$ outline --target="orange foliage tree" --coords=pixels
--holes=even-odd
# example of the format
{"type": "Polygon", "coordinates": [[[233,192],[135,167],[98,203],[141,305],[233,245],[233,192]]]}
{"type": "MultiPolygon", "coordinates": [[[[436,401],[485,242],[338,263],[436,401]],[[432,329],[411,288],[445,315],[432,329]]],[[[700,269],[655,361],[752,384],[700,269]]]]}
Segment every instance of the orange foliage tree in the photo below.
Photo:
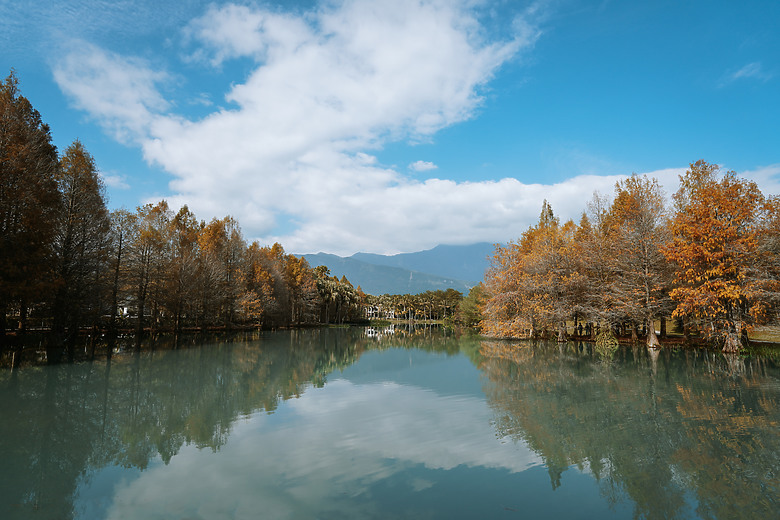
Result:
{"type": "Polygon", "coordinates": [[[663,316],[671,310],[668,292],[671,284],[671,275],[669,264],[661,250],[670,237],[666,220],[665,197],[657,180],[635,174],[615,185],[615,197],[603,221],[606,248],[600,258],[607,264],[611,274],[607,284],[612,302],[613,310],[633,323],[632,331],[636,335],[636,324],[644,324],[647,329],[647,345],[653,347],[659,346],[654,324],[656,317],[663,316]]]}
{"type": "Polygon", "coordinates": [[[584,215],[578,226],[570,221],[561,225],[545,200],[538,224],[529,228],[517,242],[497,247],[485,284],[482,328],[488,335],[514,337],[537,334],[541,330],[557,326],[559,339],[564,339],[567,320],[593,321],[617,330],[631,324],[632,336],[638,340],[638,325],[646,325],[648,346],[658,346],[654,320],[670,316],[703,326],[706,339],[723,341],[725,351],[739,351],[748,328],[763,321],[777,320],[780,297],[780,197],[765,199],[754,182],[737,178],[733,172],[721,173],[718,167],[699,160],[680,178],[681,186],[674,196],[675,212],[671,220],[666,216],[665,197],[656,179],[633,175],[617,184],[612,202],[596,194],[590,206],[591,219],[584,215]]]}
{"type": "Polygon", "coordinates": [[[488,297],[482,309],[484,319],[481,326],[490,335],[517,337],[525,335],[535,336],[540,330],[557,329],[559,340],[564,340],[566,331],[566,320],[573,317],[584,308],[587,280],[581,267],[582,255],[581,245],[577,238],[577,226],[570,220],[561,226],[548,202],[544,201],[539,223],[525,231],[518,242],[498,247],[486,280],[485,287],[488,297]]]}
{"type": "Polygon", "coordinates": [[[764,318],[767,308],[764,292],[765,278],[756,267],[761,264],[759,243],[765,199],[755,183],[738,177],[731,171],[721,174],[719,166],[697,161],[680,177],[681,187],[673,197],[677,211],[671,224],[672,240],[664,250],[666,257],[675,265],[675,284],[670,297],[677,303],[672,316],[697,319],[704,324],[706,332],[710,337],[724,341],[724,351],[736,352],[742,347],[742,336],[748,327],[764,318]]]}

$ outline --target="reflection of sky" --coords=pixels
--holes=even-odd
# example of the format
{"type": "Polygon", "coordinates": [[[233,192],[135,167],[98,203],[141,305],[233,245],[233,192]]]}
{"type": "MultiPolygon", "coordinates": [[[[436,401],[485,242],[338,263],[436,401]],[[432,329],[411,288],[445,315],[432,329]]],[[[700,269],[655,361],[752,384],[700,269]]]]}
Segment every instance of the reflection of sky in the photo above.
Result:
{"type": "MultiPolygon", "coordinates": [[[[345,379],[350,373],[332,374],[330,382],[322,389],[311,388],[299,398],[283,402],[275,414],[258,413],[235,424],[229,440],[218,453],[185,445],[167,466],[158,462],[132,480],[118,480],[105,516],[114,519],[199,518],[315,518],[324,511],[337,511],[349,517],[372,516],[372,488],[381,482],[402,481],[407,495],[436,487],[435,475],[454,468],[490,468],[516,474],[540,463],[539,458],[524,446],[496,437],[491,412],[483,397],[472,395],[441,394],[430,389],[392,381],[389,374],[397,374],[397,366],[371,381],[359,383],[345,379]]],[[[430,370],[460,378],[460,368],[450,372],[454,358],[437,357],[439,361],[428,365],[430,370]]],[[[89,490],[82,491],[81,499],[89,497],[89,490]]],[[[355,379],[369,380],[365,372],[355,379]]]]}
{"type": "Polygon", "coordinates": [[[343,378],[357,384],[362,384],[386,381],[393,381],[405,385],[431,389],[440,395],[469,395],[480,399],[484,398],[479,370],[463,355],[452,355],[409,349],[397,349],[382,351],[370,351],[361,355],[359,362],[347,367],[339,374],[332,374],[328,379],[343,378]]]}

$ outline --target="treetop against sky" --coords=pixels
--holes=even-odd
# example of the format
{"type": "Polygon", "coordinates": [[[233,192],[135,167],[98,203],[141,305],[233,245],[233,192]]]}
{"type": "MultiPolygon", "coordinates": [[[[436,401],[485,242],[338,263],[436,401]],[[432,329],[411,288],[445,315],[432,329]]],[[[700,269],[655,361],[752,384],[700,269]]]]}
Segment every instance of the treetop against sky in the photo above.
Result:
{"type": "Polygon", "coordinates": [[[54,142],[62,151],[77,137],[94,156],[108,189],[110,207],[129,207],[166,198],[174,208],[186,204],[204,219],[234,215],[248,238],[283,243],[289,252],[412,252],[442,243],[503,242],[513,240],[537,218],[542,199],[547,199],[562,218],[577,218],[594,190],[611,195],[615,182],[634,172],[656,176],[669,194],[677,190],[677,178],[692,162],[702,158],[756,181],[765,194],[779,194],[780,57],[780,4],[773,2],[650,2],[415,0],[354,0],[266,2],[52,0],[44,3],[0,2],[0,71],[15,68],[24,94],[51,127],[54,142]]]}

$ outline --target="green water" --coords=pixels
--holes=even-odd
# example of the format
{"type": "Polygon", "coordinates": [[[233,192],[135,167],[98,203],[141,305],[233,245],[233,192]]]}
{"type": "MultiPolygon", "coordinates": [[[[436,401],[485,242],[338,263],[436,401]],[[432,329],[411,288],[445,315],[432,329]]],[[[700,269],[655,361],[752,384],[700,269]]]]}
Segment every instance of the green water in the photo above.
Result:
{"type": "Polygon", "coordinates": [[[459,339],[439,331],[397,329],[390,335],[354,328],[266,333],[253,338],[179,349],[121,353],[110,361],[27,368],[0,373],[0,519],[94,519],[591,518],[780,518],[780,368],[772,360],[755,357],[729,358],[717,353],[665,350],[654,356],[642,348],[596,354],[588,345],[505,342],[459,339]]]}

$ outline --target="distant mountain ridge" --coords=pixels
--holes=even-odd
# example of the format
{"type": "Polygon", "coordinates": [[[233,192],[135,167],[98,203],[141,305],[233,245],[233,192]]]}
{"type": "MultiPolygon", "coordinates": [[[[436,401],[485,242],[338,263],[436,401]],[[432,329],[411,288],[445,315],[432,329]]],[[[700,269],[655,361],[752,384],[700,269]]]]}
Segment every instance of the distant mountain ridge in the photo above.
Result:
{"type": "Polygon", "coordinates": [[[489,265],[488,257],[494,253],[496,245],[489,243],[479,243],[466,246],[440,245],[428,250],[412,253],[404,253],[393,255],[381,255],[366,253],[355,253],[350,258],[377,265],[382,265],[401,268],[431,274],[438,276],[480,282],[484,277],[485,271],[489,265]]]}
{"type": "Polygon", "coordinates": [[[324,264],[330,269],[331,274],[339,277],[344,276],[355,286],[361,286],[362,290],[369,294],[415,294],[431,290],[444,290],[451,288],[465,293],[484,278],[485,272],[489,265],[489,257],[494,251],[494,245],[489,243],[479,243],[466,246],[441,245],[429,250],[393,255],[382,255],[367,253],[357,253],[349,257],[345,257],[324,253],[302,255],[313,268],[324,264]]]}

